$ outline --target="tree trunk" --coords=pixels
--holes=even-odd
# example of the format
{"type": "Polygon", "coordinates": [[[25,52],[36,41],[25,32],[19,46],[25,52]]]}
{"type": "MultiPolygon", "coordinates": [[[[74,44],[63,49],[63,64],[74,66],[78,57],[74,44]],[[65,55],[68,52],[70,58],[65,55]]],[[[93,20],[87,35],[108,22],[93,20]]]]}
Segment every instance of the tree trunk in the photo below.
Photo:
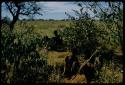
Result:
{"type": "Polygon", "coordinates": [[[10,24],[10,31],[12,34],[12,32],[14,28],[14,26],[16,22],[18,19],[18,15],[14,16],[13,15],[13,20],[10,24]]]}

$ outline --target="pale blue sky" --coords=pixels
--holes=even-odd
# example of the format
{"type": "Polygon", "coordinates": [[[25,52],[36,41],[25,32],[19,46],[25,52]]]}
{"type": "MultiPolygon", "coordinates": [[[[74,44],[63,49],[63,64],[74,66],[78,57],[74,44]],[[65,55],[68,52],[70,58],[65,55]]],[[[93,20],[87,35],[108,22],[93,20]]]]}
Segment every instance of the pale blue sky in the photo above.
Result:
{"type": "MultiPolygon", "coordinates": [[[[65,11],[66,12],[74,16],[74,12],[71,10],[75,9],[73,10],[78,10],[81,8],[76,5],[78,4],[73,4],[76,2],[53,2],[55,1],[51,2],[50,1],[48,2],[37,2],[38,6],[42,8],[44,10],[42,11],[41,9],[41,13],[43,13],[43,16],[37,16],[39,15],[34,16],[34,19],[59,19],[57,20],[62,19],[67,19],[68,17],[69,16],[65,15],[65,11]]],[[[4,17],[9,16],[7,17],[12,18],[11,14],[6,10],[2,7],[2,17],[4,17]]],[[[21,19],[26,18],[28,17],[20,16],[19,18],[21,19]]],[[[89,12],[91,15],[92,17],[93,14],[90,10],[89,12]]],[[[107,5],[103,3],[103,6],[105,6],[107,5]]],[[[3,4],[2,4],[3,6],[5,5],[3,4]]]]}
{"type": "Polygon", "coordinates": [[[45,19],[64,19],[68,18],[65,14],[65,12],[67,12],[74,15],[72,11],[72,9],[78,9],[79,7],[75,4],[73,3],[75,2],[38,2],[38,5],[42,7],[44,11],[43,13],[42,11],[43,15],[43,16],[40,17],[38,16],[34,17],[38,19],[40,18],[45,19]]]}
{"type": "MultiPolygon", "coordinates": [[[[65,12],[67,12],[74,15],[72,11],[72,9],[78,9],[79,7],[75,4],[73,3],[75,2],[53,2],[55,1],[51,2],[50,1],[48,2],[37,2],[38,6],[42,8],[44,10],[42,11],[41,9],[41,14],[42,12],[43,16],[39,16],[39,15],[34,16],[35,19],[64,19],[68,18],[65,14],[65,12]]],[[[9,16],[7,17],[12,18],[11,14],[6,10],[2,7],[2,17],[4,17],[9,16]]],[[[24,16],[21,16],[18,18],[22,19],[23,18],[28,18],[24,16]]],[[[3,4],[2,4],[3,6],[5,5],[3,4]]]]}

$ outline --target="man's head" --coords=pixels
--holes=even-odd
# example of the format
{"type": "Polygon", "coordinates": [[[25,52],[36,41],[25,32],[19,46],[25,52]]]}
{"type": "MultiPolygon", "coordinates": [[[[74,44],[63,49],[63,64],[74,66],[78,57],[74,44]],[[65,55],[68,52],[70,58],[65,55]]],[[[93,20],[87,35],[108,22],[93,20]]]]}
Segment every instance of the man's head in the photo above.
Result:
{"type": "Polygon", "coordinates": [[[71,50],[73,55],[76,55],[77,53],[77,49],[76,48],[72,48],[72,50],[71,50]]]}
{"type": "Polygon", "coordinates": [[[55,36],[59,35],[57,34],[57,30],[55,30],[54,33],[55,36]]]}

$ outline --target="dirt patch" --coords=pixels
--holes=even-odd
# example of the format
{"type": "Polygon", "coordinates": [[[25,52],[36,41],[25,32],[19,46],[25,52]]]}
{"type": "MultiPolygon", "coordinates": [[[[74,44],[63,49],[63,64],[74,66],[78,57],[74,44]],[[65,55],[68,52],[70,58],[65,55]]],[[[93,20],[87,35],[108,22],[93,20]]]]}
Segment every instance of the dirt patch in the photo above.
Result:
{"type": "Polygon", "coordinates": [[[85,75],[81,74],[83,75],[77,74],[76,76],[72,76],[72,78],[70,79],[65,78],[64,81],[64,83],[87,83],[87,79],[86,79],[85,75]]]}

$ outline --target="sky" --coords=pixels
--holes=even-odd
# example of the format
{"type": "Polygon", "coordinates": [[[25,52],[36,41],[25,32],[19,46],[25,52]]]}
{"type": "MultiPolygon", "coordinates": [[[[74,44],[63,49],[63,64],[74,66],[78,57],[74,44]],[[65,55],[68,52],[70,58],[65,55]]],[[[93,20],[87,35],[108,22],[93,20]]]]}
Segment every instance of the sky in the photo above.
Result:
{"type": "MultiPolygon", "coordinates": [[[[40,12],[44,15],[42,16],[37,15],[32,18],[37,19],[54,19],[58,20],[62,19],[66,19],[69,17],[64,13],[66,12],[70,14],[71,15],[75,16],[74,12],[71,10],[79,10],[80,8],[81,7],[77,6],[78,5],[74,3],[76,2],[53,2],[55,1],[51,2],[50,1],[48,2],[37,2],[38,6],[42,8],[44,10],[40,12]]],[[[2,17],[6,17],[7,15],[11,20],[12,18],[12,17],[10,13],[2,7],[2,17]]],[[[26,18],[27,20],[27,17],[21,16],[20,15],[19,19],[23,19],[26,18]]],[[[92,16],[92,12],[90,11],[89,12],[92,16]]],[[[6,4],[2,4],[3,6],[6,4]]]]}
{"type": "MultiPolygon", "coordinates": [[[[44,15],[41,16],[37,15],[32,18],[39,19],[58,19],[56,20],[62,19],[66,19],[69,17],[64,13],[66,12],[72,14],[70,15],[74,15],[72,9],[78,9],[79,7],[75,4],[73,3],[75,2],[53,2],[55,1],[51,2],[50,1],[48,2],[37,2],[38,6],[42,8],[44,10],[40,12],[44,15]]],[[[10,11],[5,10],[2,6],[2,17],[6,17],[7,16],[12,19],[12,17],[10,13],[8,12],[10,11]]],[[[26,18],[28,17],[22,16],[18,17],[21,19],[26,18]]],[[[4,6],[5,6],[5,4],[1,4],[4,6]]]]}
{"type": "MultiPolygon", "coordinates": [[[[72,11],[72,9],[78,9],[79,7],[75,4],[73,3],[75,2],[39,2],[38,5],[42,6],[44,11],[46,12],[43,12],[43,16],[41,16],[41,18],[46,19],[65,19],[69,17],[64,13],[66,12],[71,14],[74,15],[72,11]]],[[[36,16],[35,18],[40,18],[36,16]]]]}

